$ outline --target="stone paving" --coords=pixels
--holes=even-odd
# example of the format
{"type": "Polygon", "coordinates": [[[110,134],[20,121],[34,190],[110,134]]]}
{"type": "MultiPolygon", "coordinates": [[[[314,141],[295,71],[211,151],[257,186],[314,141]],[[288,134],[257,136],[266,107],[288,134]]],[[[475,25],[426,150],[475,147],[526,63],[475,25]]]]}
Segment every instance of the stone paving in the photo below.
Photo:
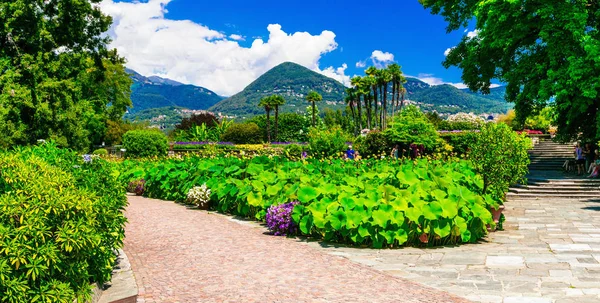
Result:
{"type": "Polygon", "coordinates": [[[507,202],[505,212],[507,219],[504,231],[492,233],[487,240],[479,244],[429,249],[410,248],[391,250],[359,249],[308,241],[308,246],[319,247],[330,254],[345,257],[357,263],[369,266],[388,274],[400,277],[458,295],[476,302],[535,303],[600,302],[600,199],[583,201],[573,200],[516,200],[507,202]]]}
{"type": "Polygon", "coordinates": [[[468,302],[462,298],[394,276],[395,272],[375,270],[369,267],[332,254],[334,250],[315,249],[298,240],[264,235],[265,228],[253,222],[237,221],[225,216],[192,209],[170,202],[129,196],[129,205],[126,212],[129,222],[126,228],[125,250],[129,258],[139,289],[138,303],[168,302],[404,302],[408,303],[427,302],[468,302]]]}

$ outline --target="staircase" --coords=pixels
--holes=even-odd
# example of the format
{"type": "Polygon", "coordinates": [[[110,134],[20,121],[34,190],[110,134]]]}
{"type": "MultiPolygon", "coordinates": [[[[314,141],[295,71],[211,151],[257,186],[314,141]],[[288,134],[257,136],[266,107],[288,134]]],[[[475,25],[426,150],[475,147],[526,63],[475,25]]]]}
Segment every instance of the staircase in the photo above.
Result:
{"type": "Polygon", "coordinates": [[[565,161],[574,158],[574,144],[561,144],[553,142],[548,139],[541,139],[529,153],[531,161],[529,168],[530,172],[528,176],[528,181],[526,185],[517,185],[511,188],[507,196],[508,200],[523,199],[533,200],[540,199],[566,199],[587,200],[596,198],[600,199],[600,179],[586,179],[587,174],[578,177],[574,172],[567,173],[563,172],[563,165],[565,161]]]}
{"type": "Polygon", "coordinates": [[[529,167],[530,171],[562,171],[562,166],[566,160],[574,159],[574,144],[561,144],[553,142],[548,139],[541,139],[529,153],[531,162],[529,167]]]}

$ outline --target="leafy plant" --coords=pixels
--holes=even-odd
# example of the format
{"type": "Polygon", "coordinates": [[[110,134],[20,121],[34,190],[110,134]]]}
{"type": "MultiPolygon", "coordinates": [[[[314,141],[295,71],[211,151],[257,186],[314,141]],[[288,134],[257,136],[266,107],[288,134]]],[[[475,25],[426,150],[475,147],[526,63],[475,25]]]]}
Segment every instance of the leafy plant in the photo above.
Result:
{"type": "Polygon", "coordinates": [[[361,143],[357,145],[360,155],[364,158],[372,157],[379,158],[382,156],[389,156],[390,147],[386,137],[382,132],[376,130],[368,133],[364,139],[365,140],[361,140],[361,143]]]}
{"type": "Polygon", "coordinates": [[[126,150],[126,157],[143,157],[166,156],[168,151],[168,141],[166,135],[159,131],[151,130],[134,130],[126,133],[123,137],[123,146],[126,150]]]}
{"type": "Polygon", "coordinates": [[[189,189],[205,183],[211,190],[215,210],[264,221],[270,207],[296,201],[301,203],[294,207],[292,217],[301,234],[321,238],[325,240],[375,247],[409,245],[441,245],[476,241],[487,233],[486,225],[494,225],[489,209],[500,203],[490,195],[483,195],[483,182],[469,162],[456,160],[444,161],[429,161],[424,159],[407,162],[392,160],[368,160],[348,162],[340,159],[325,160],[307,159],[301,162],[289,161],[283,158],[255,157],[247,160],[234,157],[212,158],[188,157],[190,158],[153,161],[126,161],[121,164],[124,173],[120,174],[126,180],[142,167],[147,181],[146,195],[150,197],[185,202],[189,189]]]}
{"type": "Polygon", "coordinates": [[[11,153],[0,154],[0,259],[0,302],[59,302],[88,301],[91,293],[90,282],[104,283],[109,280],[116,257],[113,251],[123,245],[125,218],[122,213],[126,203],[123,188],[117,181],[111,164],[99,158],[90,163],[84,163],[81,157],[70,151],[56,148],[54,142],[32,148],[21,148],[11,153]]]}
{"type": "Polygon", "coordinates": [[[108,151],[106,149],[102,148],[100,149],[94,150],[92,154],[94,155],[103,156],[108,156],[108,151]]]}
{"type": "Polygon", "coordinates": [[[206,182],[201,186],[196,186],[192,188],[188,191],[187,198],[187,202],[197,205],[201,208],[208,209],[210,201],[211,191],[206,185],[206,182]]]}
{"type": "Polygon", "coordinates": [[[221,139],[222,141],[231,142],[238,144],[253,144],[260,143],[262,135],[260,130],[258,126],[254,123],[244,123],[242,124],[233,124],[222,134],[221,139]]]}
{"type": "Polygon", "coordinates": [[[347,142],[353,141],[352,137],[345,133],[339,128],[335,128],[323,130],[312,128],[309,133],[309,151],[312,156],[318,158],[339,157],[340,154],[345,151],[347,147],[347,142]]]}
{"type": "Polygon", "coordinates": [[[484,183],[482,194],[490,194],[495,198],[503,201],[508,190],[511,185],[525,182],[525,176],[528,172],[528,166],[530,162],[528,152],[532,145],[531,140],[525,136],[525,134],[520,135],[515,132],[507,125],[503,123],[488,123],[481,131],[472,147],[471,151],[468,155],[478,173],[482,176],[484,183]]]}
{"type": "Polygon", "coordinates": [[[422,112],[415,106],[412,105],[407,107],[398,115],[394,117],[389,127],[384,133],[391,144],[399,144],[408,145],[412,144],[423,145],[427,149],[433,149],[438,142],[439,136],[434,126],[422,112]]]}

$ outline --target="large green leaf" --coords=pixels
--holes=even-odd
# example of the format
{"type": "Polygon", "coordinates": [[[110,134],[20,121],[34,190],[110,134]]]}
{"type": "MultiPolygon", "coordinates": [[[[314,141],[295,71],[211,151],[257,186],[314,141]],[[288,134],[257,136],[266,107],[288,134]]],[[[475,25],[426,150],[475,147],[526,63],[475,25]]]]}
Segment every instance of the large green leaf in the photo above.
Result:
{"type": "Polygon", "coordinates": [[[262,193],[250,192],[247,196],[248,203],[249,205],[257,207],[261,205],[263,201],[262,193]]]}
{"type": "Polygon", "coordinates": [[[311,217],[309,216],[305,216],[300,220],[299,227],[301,232],[306,235],[309,235],[312,228],[313,221],[311,217]]]}
{"type": "Polygon", "coordinates": [[[346,225],[346,221],[347,217],[345,212],[341,211],[337,211],[335,212],[330,214],[327,218],[329,221],[331,225],[334,230],[339,231],[342,227],[346,225]]]}
{"type": "Polygon", "coordinates": [[[298,200],[304,203],[307,203],[317,198],[318,197],[318,193],[316,189],[312,187],[308,186],[303,186],[305,187],[300,187],[298,191],[298,200]]]}

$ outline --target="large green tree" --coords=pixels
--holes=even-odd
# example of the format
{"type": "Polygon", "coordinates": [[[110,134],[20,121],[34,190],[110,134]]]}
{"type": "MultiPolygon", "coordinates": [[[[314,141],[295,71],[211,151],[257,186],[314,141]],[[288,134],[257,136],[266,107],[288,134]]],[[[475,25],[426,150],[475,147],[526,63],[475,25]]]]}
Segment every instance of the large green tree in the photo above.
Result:
{"type": "Polygon", "coordinates": [[[582,132],[584,136],[598,138],[599,131],[600,81],[600,35],[598,28],[600,21],[600,2],[595,0],[561,0],[551,1],[527,0],[419,0],[425,7],[431,9],[432,13],[442,15],[449,23],[448,32],[468,26],[475,17],[477,30],[472,34],[465,36],[457,46],[451,50],[444,63],[445,67],[458,66],[463,70],[463,81],[473,90],[489,92],[492,79],[497,79],[507,84],[507,100],[516,103],[517,117],[521,122],[553,100],[557,111],[556,121],[560,134],[571,138],[582,132]]]}
{"type": "Polygon", "coordinates": [[[52,139],[61,145],[84,150],[103,139],[107,121],[120,119],[131,104],[129,96],[131,82],[123,67],[123,60],[115,52],[107,49],[108,37],[104,34],[109,28],[112,18],[103,14],[98,7],[99,0],[14,0],[0,2],[0,147],[34,143],[39,139],[52,139]]]}
{"type": "Polygon", "coordinates": [[[316,102],[320,102],[323,99],[321,95],[315,91],[310,91],[306,96],[306,100],[311,103],[312,107],[312,126],[315,127],[316,123],[316,102]]]}

